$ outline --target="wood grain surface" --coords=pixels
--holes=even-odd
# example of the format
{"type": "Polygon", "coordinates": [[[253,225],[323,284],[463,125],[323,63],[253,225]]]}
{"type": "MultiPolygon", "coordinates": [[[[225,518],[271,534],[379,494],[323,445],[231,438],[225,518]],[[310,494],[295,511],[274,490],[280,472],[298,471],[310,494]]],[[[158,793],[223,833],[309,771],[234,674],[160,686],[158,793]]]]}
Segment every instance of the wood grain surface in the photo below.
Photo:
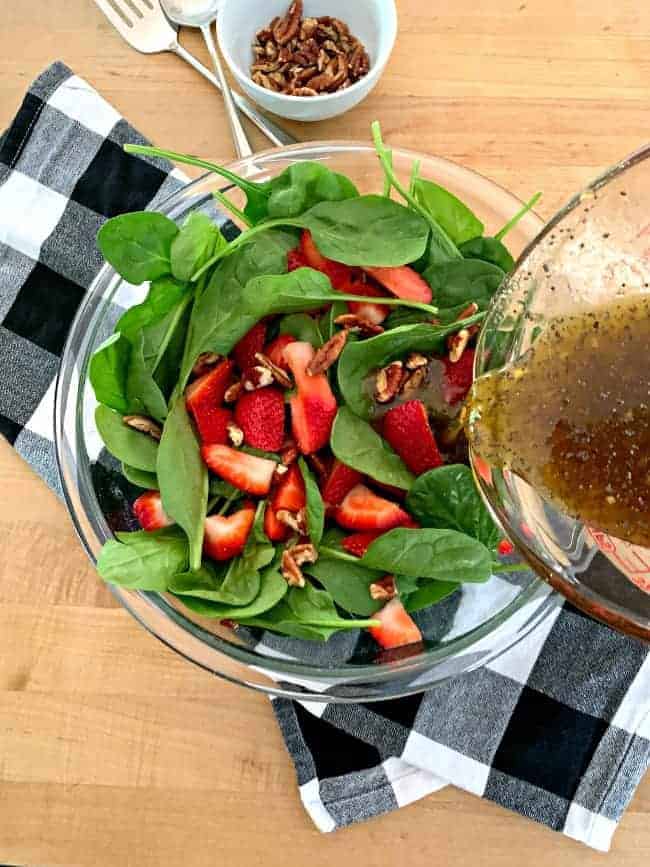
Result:
{"type": "MultiPolygon", "coordinates": [[[[393,814],[328,836],[318,834],[301,808],[291,765],[265,697],[228,685],[189,665],[149,636],[115,603],[86,561],[62,506],[5,443],[0,441],[0,862],[12,865],[158,867],[214,865],[329,865],[345,859],[360,865],[484,865],[488,867],[602,864],[600,855],[505,810],[450,788],[393,814]]],[[[647,139],[650,93],[650,6],[638,0],[455,0],[398,0],[400,27],[396,49],[380,85],[367,101],[347,116],[310,126],[289,125],[299,138],[367,138],[370,120],[380,117],[387,141],[442,155],[475,168],[525,197],[538,188],[546,192],[540,211],[547,216],[580,185],[647,139]]],[[[90,0],[33,0],[29,3],[3,3],[0,31],[0,127],[10,121],[30,81],[50,62],[60,58],[89,81],[150,139],[166,146],[226,161],[233,153],[219,97],[196,73],[172,55],[141,56],[121,41],[90,0]]],[[[650,856],[650,779],[641,786],[618,831],[608,863],[621,867],[647,863],[650,856]]],[[[208,63],[196,34],[183,34],[183,43],[208,63]]]]}

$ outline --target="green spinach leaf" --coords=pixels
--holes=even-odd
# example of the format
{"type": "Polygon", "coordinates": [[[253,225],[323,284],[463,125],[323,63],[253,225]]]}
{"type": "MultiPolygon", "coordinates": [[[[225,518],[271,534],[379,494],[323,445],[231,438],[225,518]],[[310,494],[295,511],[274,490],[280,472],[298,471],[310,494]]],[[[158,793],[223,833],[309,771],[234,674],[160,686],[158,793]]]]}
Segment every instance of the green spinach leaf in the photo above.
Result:
{"type": "Polygon", "coordinates": [[[193,273],[203,266],[213,255],[218,248],[226,247],[228,243],[221,233],[217,225],[206,215],[195,210],[190,214],[173,240],[171,246],[170,257],[171,271],[174,277],[181,281],[189,281],[193,273]]]}
{"type": "Polygon", "coordinates": [[[370,616],[380,609],[384,603],[372,599],[369,590],[371,584],[381,579],[384,573],[366,568],[359,564],[340,560],[321,554],[316,562],[312,564],[305,564],[301,567],[304,572],[317,579],[322,586],[327,590],[336,604],[349,613],[364,616],[370,616]]]}
{"type": "MultiPolygon", "coordinates": [[[[332,303],[327,310],[323,313],[318,322],[319,331],[322,337],[322,341],[325,342],[330,339],[339,328],[335,323],[335,318],[348,312],[348,307],[345,301],[338,300],[332,303]]],[[[407,309],[398,307],[395,310],[407,309]]],[[[350,339],[350,334],[347,338],[350,339]]]]}
{"type": "Polygon", "coordinates": [[[346,405],[339,409],[333,425],[330,444],[335,457],[347,465],[380,482],[407,490],[412,486],[415,478],[391,447],[367,422],[360,418],[346,405]]]}
{"type": "Polygon", "coordinates": [[[117,540],[109,540],[102,548],[97,563],[97,569],[101,577],[108,582],[132,589],[165,592],[173,576],[187,566],[188,558],[187,540],[181,530],[175,527],[170,527],[151,532],[139,531],[128,533],[120,533],[117,540]]]}
{"type": "Polygon", "coordinates": [[[404,595],[400,592],[404,606],[408,612],[413,613],[436,604],[449,596],[458,590],[460,586],[458,583],[437,580],[433,580],[423,584],[413,591],[404,595]]]}
{"type": "Polygon", "coordinates": [[[144,359],[144,338],[141,332],[132,346],[126,384],[126,391],[129,405],[132,411],[150,416],[159,421],[163,421],[167,414],[167,402],[144,359]]]}
{"type": "Polygon", "coordinates": [[[300,341],[306,341],[316,348],[318,348],[323,344],[324,340],[319,328],[319,324],[317,320],[305,313],[294,313],[282,317],[280,321],[279,330],[279,334],[288,334],[300,341]]]}
{"type": "Polygon", "coordinates": [[[470,239],[482,235],[485,226],[468,207],[452,193],[435,183],[418,177],[413,184],[414,191],[413,195],[419,203],[436,221],[444,230],[457,246],[470,239]]]}
{"type": "Polygon", "coordinates": [[[392,574],[400,574],[451,582],[484,582],[490,578],[492,570],[492,557],[487,548],[477,540],[457,531],[445,529],[402,529],[398,528],[384,534],[371,543],[360,564],[392,574]]]}
{"type": "Polygon", "coordinates": [[[178,233],[177,225],[166,216],[156,212],[142,211],[119,215],[106,221],[99,230],[97,237],[98,246],[103,256],[126,281],[136,285],[170,273],[171,267],[170,258],[172,241],[178,233]]]}
{"type": "MultiPolygon", "coordinates": [[[[259,592],[253,601],[246,605],[231,606],[192,596],[180,596],[181,600],[185,606],[196,613],[208,617],[220,619],[234,619],[238,621],[242,619],[255,617],[260,615],[272,608],[285,596],[288,590],[287,582],[274,565],[264,569],[261,575],[259,592]]],[[[178,580],[179,576],[175,576],[174,583],[178,580]]]]}
{"type": "Polygon", "coordinates": [[[323,501],[318,485],[305,460],[301,457],[299,460],[300,469],[304,480],[306,491],[306,518],[308,534],[313,545],[318,547],[321,541],[324,529],[325,513],[325,509],[323,501]]]}
{"type": "Polygon", "coordinates": [[[275,178],[265,184],[265,188],[269,195],[267,203],[267,213],[269,218],[298,217],[318,203],[347,200],[359,196],[355,186],[345,175],[331,171],[324,163],[305,161],[291,165],[275,178]]]}
{"type": "Polygon", "coordinates": [[[301,623],[311,625],[320,625],[331,628],[342,629],[364,628],[374,624],[373,620],[350,620],[341,618],[337,611],[330,595],[327,591],[317,589],[307,582],[303,588],[293,587],[289,590],[286,598],[288,606],[301,623]]]}
{"type": "Polygon", "coordinates": [[[89,365],[89,376],[97,401],[123,414],[130,412],[130,402],[127,392],[126,386],[131,356],[131,345],[128,340],[119,333],[114,333],[94,352],[89,365]]]}
{"type": "Polygon", "coordinates": [[[493,264],[498,267],[506,274],[511,272],[514,267],[514,259],[502,242],[490,237],[476,237],[462,244],[459,249],[465,259],[476,259],[493,264]]]}
{"type": "Polygon", "coordinates": [[[163,507],[166,513],[182,527],[188,537],[190,557],[190,568],[196,571],[200,566],[208,492],[208,474],[206,466],[201,457],[199,443],[186,409],[182,394],[174,402],[166,419],[159,448],[156,467],[163,507]]]}
{"type": "Polygon", "coordinates": [[[137,486],[146,490],[158,490],[158,482],[156,474],[152,472],[147,472],[128,465],[124,463],[122,465],[122,473],[128,481],[137,486]]]}
{"type": "Polygon", "coordinates": [[[478,303],[480,311],[486,309],[493,295],[500,286],[505,276],[504,272],[493,264],[475,259],[463,259],[429,267],[422,275],[432,288],[435,303],[440,309],[473,302],[478,303]]]}
{"type": "Polygon", "coordinates": [[[471,471],[467,466],[458,464],[440,467],[429,471],[419,476],[411,488],[406,499],[407,508],[424,527],[445,528],[456,530],[467,534],[480,541],[492,552],[496,550],[502,535],[494,523],[476,488],[471,471]]]}
{"type": "Polygon", "coordinates": [[[137,469],[155,473],[157,465],[158,443],[151,437],[125,425],[120,414],[103,405],[98,405],[95,414],[95,420],[98,431],[108,451],[119,460],[137,469]]]}

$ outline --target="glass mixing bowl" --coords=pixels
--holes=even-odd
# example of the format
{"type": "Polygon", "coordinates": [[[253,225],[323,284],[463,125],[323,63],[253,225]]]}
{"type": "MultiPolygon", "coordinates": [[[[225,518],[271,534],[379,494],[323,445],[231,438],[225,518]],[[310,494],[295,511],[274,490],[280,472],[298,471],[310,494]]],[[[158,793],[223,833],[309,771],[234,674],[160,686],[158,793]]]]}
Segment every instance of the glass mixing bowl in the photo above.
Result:
{"type": "MultiPolygon", "coordinates": [[[[520,359],[540,332],[559,316],[607,303],[615,306],[617,299],[631,294],[650,293],[650,145],[617,164],[569,202],[520,257],[515,270],[501,288],[490,309],[476,350],[475,376],[520,359]]],[[[513,473],[493,467],[478,473],[475,455],[471,455],[482,492],[503,527],[536,572],[580,609],[625,633],[650,642],[650,550],[631,545],[561,514],[527,483],[513,473]]]]}
{"type": "MultiPolygon", "coordinates": [[[[555,608],[557,596],[527,569],[480,585],[467,585],[437,606],[415,615],[425,638],[424,648],[408,648],[382,653],[366,633],[337,634],[324,644],[282,638],[255,630],[233,630],[185,610],[174,597],[113,587],[115,596],[147,630],[189,660],[224,678],[277,695],[327,701],[372,701],[421,691],[447,678],[483,665],[523,637],[555,608]]],[[[87,377],[89,357],[111,331],[126,299],[141,299],[146,287],[130,287],[107,265],[96,278],[77,315],[64,352],[57,385],[55,415],[57,457],[69,511],[83,545],[94,563],[101,547],[115,530],[135,528],[129,504],[138,495],[103,449],[94,422],[95,398],[87,377]]],[[[234,172],[264,181],[300,160],[318,160],[351,177],[363,192],[382,190],[383,177],[373,148],[362,144],[330,142],[301,145],[265,152],[229,166],[234,172]]],[[[484,220],[487,233],[497,231],[522,205],[518,199],[480,175],[444,160],[395,149],[392,155],[397,172],[406,181],[414,159],[421,159],[421,174],[447,187],[464,201],[484,220]]],[[[214,193],[224,182],[212,174],[185,185],[158,208],[177,222],[196,209],[216,216],[214,193]]],[[[507,238],[514,255],[519,253],[543,227],[539,217],[529,212],[507,238]]],[[[235,190],[229,190],[234,201],[243,205],[235,190]]]]}

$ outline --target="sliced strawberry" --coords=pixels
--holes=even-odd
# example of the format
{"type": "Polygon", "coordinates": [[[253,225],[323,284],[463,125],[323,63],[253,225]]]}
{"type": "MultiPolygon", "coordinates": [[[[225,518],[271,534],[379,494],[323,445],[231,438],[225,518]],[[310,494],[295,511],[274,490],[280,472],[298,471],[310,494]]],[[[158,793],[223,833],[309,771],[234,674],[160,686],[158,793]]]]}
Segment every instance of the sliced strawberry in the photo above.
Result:
{"type": "Polygon", "coordinates": [[[255,518],[255,507],[253,503],[247,501],[243,507],[231,515],[227,516],[214,515],[206,518],[203,547],[205,554],[211,558],[220,561],[227,560],[240,554],[245,546],[255,518]]]}
{"type": "Polygon", "coordinates": [[[243,392],[237,402],[235,409],[235,421],[243,432],[245,442],[250,446],[268,451],[278,451],[283,445],[285,438],[284,426],[285,422],[285,409],[284,394],[282,390],[272,386],[249,392],[243,392]]]}
{"type": "Polygon", "coordinates": [[[312,454],[328,444],[332,426],[337,410],[337,404],[325,373],[311,376],[307,373],[307,368],[315,353],[314,348],[307,342],[297,341],[285,347],[284,353],[297,386],[297,393],[291,400],[292,431],[299,449],[304,454],[312,454]]]}
{"type": "Polygon", "coordinates": [[[297,340],[290,334],[282,334],[269,343],[263,350],[265,355],[277,366],[286,371],[290,370],[289,369],[284,353],[285,347],[297,340]]]}
{"type": "Polygon", "coordinates": [[[287,257],[287,268],[289,272],[296,270],[302,267],[306,267],[308,263],[304,256],[300,247],[296,247],[288,252],[287,257]]]}
{"type": "Polygon", "coordinates": [[[411,400],[399,405],[388,411],[383,420],[383,436],[400,456],[409,469],[417,475],[442,465],[443,461],[430,426],[424,404],[418,400],[411,400]]]}
{"type": "Polygon", "coordinates": [[[225,445],[208,445],[200,449],[203,459],[211,471],[241,490],[254,495],[262,496],[268,493],[276,466],[275,461],[247,454],[225,445]]]}
{"type": "Polygon", "coordinates": [[[453,364],[447,356],[443,361],[445,367],[442,385],[443,398],[448,404],[452,405],[464,399],[469,391],[473,381],[473,373],[475,350],[471,349],[466,349],[459,360],[453,364]]]}
{"type": "Polygon", "coordinates": [[[497,549],[499,554],[503,556],[507,556],[512,554],[514,552],[515,548],[513,544],[510,540],[503,538],[499,543],[497,549]]]}
{"type": "MultiPolygon", "coordinates": [[[[371,322],[378,325],[382,323],[386,318],[390,310],[388,306],[372,302],[364,302],[348,301],[348,308],[350,312],[371,322]]],[[[371,283],[358,280],[352,282],[343,290],[352,294],[362,295],[370,297],[385,297],[381,291],[371,283]]]]}
{"type": "Polygon", "coordinates": [[[322,489],[322,497],[327,506],[332,507],[339,506],[350,490],[362,481],[362,474],[338,460],[335,460],[332,468],[322,489]]]}
{"type": "Polygon", "coordinates": [[[285,474],[281,478],[271,497],[271,503],[273,508],[277,513],[280,509],[296,512],[305,507],[306,503],[306,491],[303,476],[297,463],[293,463],[285,474]]]}
{"type": "Polygon", "coordinates": [[[370,267],[364,268],[365,271],[396,296],[403,299],[430,303],[432,299],[432,290],[420,274],[408,265],[393,267],[370,267]]]}
{"type": "Polygon", "coordinates": [[[338,524],[345,529],[366,531],[367,530],[388,530],[408,524],[412,520],[410,515],[396,504],[372,492],[369,488],[362,484],[358,484],[347,494],[339,507],[335,510],[335,518],[338,524]]]}
{"type": "Polygon", "coordinates": [[[202,442],[206,444],[227,442],[226,426],[232,416],[231,411],[220,406],[231,377],[234,364],[228,360],[224,360],[188,386],[185,393],[185,400],[188,411],[192,414],[200,435],[202,442]]]}
{"type": "Polygon", "coordinates": [[[232,353],[235,361],[241,372],[244,372],[256,364],[255,354],[263,352],[266,336],[266,323],[262,321],[257,323],[238,341],[234,348],[232,353]]]}
{"type": "Polygon", "coordinates": [[[473,466],[476,472],[488,485],[492,485],[492,475],[490,466],[483,458],[475,454],[472,457],[473,466]]]}
{"type": "Polygon", "coordinates": [[[264,531],[270,541],[279,542],[286,541],[289,537],[291,533],[291,529],[285,524],[278,520],[270,502],[267,501],[265,509],[264,522],[264,531]]]}
{"type": "Polygon", "coordinates": [[[421,632],[398,598],[393,598],[378,612],[372,615],[373,619],[380,621],[380,625],[375,627],[369,627],[368,630],[376,642],[383,648],[388,649],[421,642],[422,638],[421,632]]]}
{"type": "Polygon", "coordinates": [[[142,528],[146,531],[153,531],[170,525],[174,523],[166,514],[162,506],[161,497],[158,491],[151,490],[144,493],[137,498],[133,504],[133,510],[142,528]]]}
{"type": "Polygon", "coordinates": [[[304,230],[301,237],[301,252],[309,267],[326,274],[329,278],[334,288],[344,292],[343,286],[347,284],[351,277],[351,269],[345,265],[326,258],[319,252],[314,242],[311,234],[308,230],[304,230]]]}
{"type": "Polygon", "coordinates": [[[379,530],[377,531],[368,531],[355,533],[342,539],[341,542],[342,547],[349,553],[358,557],[363,557],[371,543],[377,539],[384,531],[379,530]]]}

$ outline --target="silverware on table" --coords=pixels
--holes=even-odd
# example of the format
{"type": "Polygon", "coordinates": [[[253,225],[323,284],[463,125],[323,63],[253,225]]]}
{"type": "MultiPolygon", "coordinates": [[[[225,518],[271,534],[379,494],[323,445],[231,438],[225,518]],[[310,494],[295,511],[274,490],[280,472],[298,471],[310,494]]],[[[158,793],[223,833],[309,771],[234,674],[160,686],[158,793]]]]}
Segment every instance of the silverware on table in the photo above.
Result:
{"type": "MultiPolygon", "coordinates": [[[[179,43],[176,28],[169,22],[157,0],[93,0],[99,8],[124,39],[137,50],[143,53],[157,53],[168,51],[175,53],[200,73],[216,87],[220,89],[217,78],[179,43]]],[[[256,107],[244,97],[237,93],[233,93],[233,99],[238,107],[277,147],[296,143],[296,139],[274,122],[258,111],[256,107]]]]}
{"type": "Polygon", "coordinates": [[[200,28],[209,52],[220,87],[235,148],[239,157],[246,157],[251,156],[253,152],[243,127],[233,100],[233,95],[223,69],[219,55],[216,48],[211,27],[217,16],[220,0],[185,0],[160,0],[160,5],[171,22],[183,26],[200,28]]]}

